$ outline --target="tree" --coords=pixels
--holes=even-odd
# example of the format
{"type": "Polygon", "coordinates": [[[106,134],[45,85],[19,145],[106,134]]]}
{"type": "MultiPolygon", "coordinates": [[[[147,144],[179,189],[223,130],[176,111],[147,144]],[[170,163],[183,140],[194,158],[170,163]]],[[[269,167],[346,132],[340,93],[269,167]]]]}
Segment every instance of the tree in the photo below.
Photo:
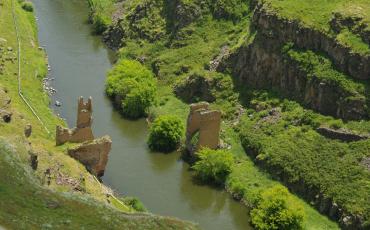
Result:
{"type": "Polygon", "coordinates": [[[284,186],[278,185],[262,193],[261,198],[257,205],[251,212],[251,219],[252,223],[256,229],[261,230],[298,230],[303,229],[302,224],[304,220],[304,215],[303,208],[289,195],[288,191],[284,186]]]}
{"type": "Polygon", "coordinates": [[[119,99],[118,104],[122,109],[122,112],[126,117],[135,119],[144,116],[151,105],[155,102],[157,89],[156,86],[156,80],[150,70],[137,61],[129,60],[124,59],[117,64],[108,74],[106,82],[106,92],[110,97],[119,99]]]}
{"type": "Polygon", "coordinates": [[[195,170],[197,177],[206,182],[212,182],[218,184],[223,184],[231,171],[234,163],[234,159],[233,154],[228,151],[224,150],[213,150],[206,148],[202,148],[197,154],[199,159],[192,168],[195,170]]]}
{"type": "Polygon", "coordinates": [[[154,122],[150,128],[150,131],[148,141],[149,148],[154,151],[170,152],[176,149],[180,143],[182,136],[184,132],[184,126],[182,122],[178,117],[170,115],[160,116],[160,117],[156,118],[154,122]]]}

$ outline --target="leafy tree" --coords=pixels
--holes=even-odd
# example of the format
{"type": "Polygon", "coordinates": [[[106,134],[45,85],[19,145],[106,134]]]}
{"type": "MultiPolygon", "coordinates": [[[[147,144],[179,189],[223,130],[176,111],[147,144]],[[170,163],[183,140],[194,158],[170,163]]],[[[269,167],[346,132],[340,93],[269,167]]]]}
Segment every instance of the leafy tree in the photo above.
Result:
{"type": "Polygon", "coordinates": [[[157,88],[156,87],[156,80],[153,75],[152,72],[140,63],[136,61],[124,59],[117,64],[108,74],[106,82],[106,93],[113,98],[118,99],[117,103],[122,109],[123,114],[127,117],[135,119],[144,116],[147,112],[148,108],[155,102],[157,88]]]}
{"type": "Polygon", "coordinates": [[[150,149],[155,151],[170,152],[176,149],[180,143],[182,135],[184,131],[184,126],[182,122],[178,117],[170,115],[164,115],[166,116],[161,116],[156,119],[150,128],[150,132],[149,136],[148,143],[150,149]]]}
{"type": "Polygon", "coordinates": [[[303,229],[302,223],[303,223],[305,215],[304,216],[303,208],[295,201],[289,195],[288,191],[285,187],[278,185],[262,193],[261,198],[257,205],[251,212],[251,219],[252,223],[256,229],[261,230],[298,230],[303,229]]]}
{"type": "Polygon", "coordinates": [[[221,184],[225,182],[226,178],[231,171],[234,163],[234,159],[233,155],[229,151],[223,150],[213,150],[206,148],[202,148],[197,154],[199,159],[192,168],[195,170],[197,177],[201,179],[202,181],[213,182],[217,184],[221,184]]]}

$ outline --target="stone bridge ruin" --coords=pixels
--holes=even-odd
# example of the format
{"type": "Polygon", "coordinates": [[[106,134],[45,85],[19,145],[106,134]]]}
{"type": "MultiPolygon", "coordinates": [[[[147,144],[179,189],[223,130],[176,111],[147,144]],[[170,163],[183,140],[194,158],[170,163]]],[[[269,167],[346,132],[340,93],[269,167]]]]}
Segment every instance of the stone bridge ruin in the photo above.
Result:
{"type": "Polygon", "coordinates": [[[76,143],[82,143],[78,146],[72,147],[67,150],[69,155],[77,160],[82,163],[86,167],[88,171],[95,175],[99,177],[104,175],[105,168],[108,160],[108,155],[110,151],[112,142],[109,136],[104,136],[104,137],[95,139],[93,133],[91,126],[93,121],[92,114],[92,100],[91,96],[85,104],[83,97],[80,97],[78,101],[77,122],[76,127],[72,129],[66,128],[59,126],[56,127],[56,145],[58,146],[63,144],[67,142],[76,143]]]}
{"type": "Polygon", "coordinates": [[[209,110],[209,104],[205,102],[200,103],[192,104],[190,106],[190,111],[187,122],[186,139],[186,147],[189,152],[193,153],[203,147],[213,149],[217,149],[220,144],[220,134],[221,116],[221,112],[216,110],[209,110]]]}

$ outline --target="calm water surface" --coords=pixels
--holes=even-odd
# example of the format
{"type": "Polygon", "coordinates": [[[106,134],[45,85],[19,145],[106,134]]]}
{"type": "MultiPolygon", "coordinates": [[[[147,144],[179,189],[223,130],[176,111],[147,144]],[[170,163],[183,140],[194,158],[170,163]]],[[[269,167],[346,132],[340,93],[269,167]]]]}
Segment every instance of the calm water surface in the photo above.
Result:
{"type": "Polygon", "coordinates": [[[109,161],[103,181],[120,194],[138,197],[150,211],[157,214],[173,216],[199,223],[202,229],[251,229],[248,222],[247,208],[234,201],[224,190],[218,190],[205,186],[196,185],[192,180],[187,164],[181,161],[178,153],[168,155],[151,153],[146,147],[147,126],[144,120],[134,121],[126,121],[113,109],[109,100],[104,94],[104,81],[107,70],[111,68],[114,55],[105,48],[98,37],[92,36],[90,28],[87,22],[88,12],[84,0],[34,0],[39,27],[39,36],[40,44],[46,47],[51,67],[50,76],[56,79],[52,83],[58,92],[52,99],[62,101],[62,108],[54,108],[67,122],[71,127],[75,126],[77,103],[78,96],[93,96],[94,120],[94,132],[96,136],[110,135],[113,143],[109,161]]]}

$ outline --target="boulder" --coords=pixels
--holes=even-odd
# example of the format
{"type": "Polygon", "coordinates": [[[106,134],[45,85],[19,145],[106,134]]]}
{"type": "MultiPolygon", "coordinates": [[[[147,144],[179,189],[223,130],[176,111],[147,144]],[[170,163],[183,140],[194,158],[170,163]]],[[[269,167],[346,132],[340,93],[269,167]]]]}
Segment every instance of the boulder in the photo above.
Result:
{"type": "Polygon", "coordinates": [[[32,132],[32,125],[31,124],[27,124],[24,129],[24,134],[26,138],[27,136],[27,138],[31,136],[32,132]]]}
{"type": "Polygon", "coordinates": [[[4,121],[2,122],[9,123],[11,122],[12,115],[12,112],[5,110],[1,110],[0,108],[0,118],[4,121]]]}

